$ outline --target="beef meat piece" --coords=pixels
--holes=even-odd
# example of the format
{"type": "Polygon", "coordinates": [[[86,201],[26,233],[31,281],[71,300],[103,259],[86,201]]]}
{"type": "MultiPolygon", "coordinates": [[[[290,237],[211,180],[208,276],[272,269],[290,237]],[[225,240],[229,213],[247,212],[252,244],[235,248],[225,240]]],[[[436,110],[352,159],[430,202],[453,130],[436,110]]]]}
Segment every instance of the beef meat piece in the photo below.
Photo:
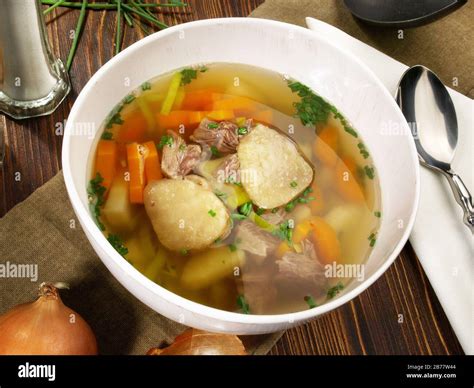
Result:
{"type": "Polygon", "coordinates": [[[161,167],[163,174],[168,177],[174,179],[180,179],[189,174],[198,163],[201,155],[201,147],[198,145],[186,145],[185,141],[177,134],[173,130],[168,130],[167,133],[173,140],[171,144],[167,144],[163,147],[161,167]]]}
{"type": "Polygon", "coordinates": [[[288,289],[292,289],[299,292],[310,292],[315,295],[321,292],[324,288],[327,281],[324,268],[317,258],[313,244],[307,239],[302,241],[303,253],[287,252],[281,259],[276,261],[278,268],[278,273],[275,278],[278,284],[288,289]]]}
{"type": "Polygon", "coordinates": [[[216,149],[219,153],[224,154],[235,153],[239,141],[238,126],[234,123],[227,121],[222,121],[218,123],[204,118],[191,137],[191,140],[200,144],[205,144],[211,147],[216,147],[216,149]]]}
{"type": "Polygon", "coordinates": [[[250,254],[248,257],[254,259],[255,263],[260,264],[270,255],[274,252],[280,242],[279,238],[263,230],[252,222],[253,221],[245,220],[238,224],[236,234],[236,239],[238,248],[244,250],[250,254]]]}

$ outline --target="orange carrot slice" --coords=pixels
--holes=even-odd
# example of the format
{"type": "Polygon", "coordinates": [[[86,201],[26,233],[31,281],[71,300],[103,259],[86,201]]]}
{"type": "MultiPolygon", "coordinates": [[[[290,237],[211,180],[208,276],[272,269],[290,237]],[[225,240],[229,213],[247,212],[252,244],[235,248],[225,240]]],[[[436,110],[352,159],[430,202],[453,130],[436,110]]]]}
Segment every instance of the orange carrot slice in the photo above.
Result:
{"type": "Polygon", "coordinates": [[[135,142],[127,145],[127,155],[128,165],[130,177],[130,185],[129,189],[130,201],[132,203],[143,203],[143,193],[146,182],[145,175],[145,163],[146,149],[141,145],[135,142]]]}
{"type": "Polygon", "coordinates": [[[331,264],[340,260],[341,256],[341,247],[335,231],[326,221],[320,217],[313,217],[310,221],[312,228],[312,238],[315,245],[316,252],[319,260],[326,264],[331,264]]]}
{"type": "Polygon", "coordinates": [[[365,199],[363,191],[356,179],[356,166],[355,162],[351,159],[346,157],[342,160],[339,160],[336,164],[335,173],[335,177],[334,177],[337,190],[341,197],[349,201],[359,203],[364,202],[365,199]]]}
{"type": "Polygon", "coordinates": [[[126,116],[123,123],[118,131],[117,141],[123,143],[136,142],[140,142],[144,140],[146,134],[147,128],[147,121],[141,110],[137,109],[126,116]]]}
{"type": "Polygon", "coordinates": [[[339,142],[338,131],[336,127],[330,126],[325,126],[319,133],[316,139],[313,144],[313,151],[315,155],[321,162],[329,167],[334,167],[338,159],[337,150],[339,142]]]}
{"type": "Polygon", "coordinates": [[[106,194],[109,189],[116,172],[117,158],[117,143],[113,140],[100,140],[98,144],[97,149],[95,167],[95,174],[99,173],[103,179],[102,186],[106,187],[106,194]]]}
{"type": "Polygon", "coordinates": [[[207,110],[212,107],[214,101],[221,99],[223,95],[216,93],[211,89],[205,89],[207,90],[194,91],[186,93],[182,102],[181,107],[183,110],[202,111],[207,110]]]}
{"type": "Polygon", "coordinates": [[[154,180],[160,180],[162,177],[159,155],[155,144],[152,140],[143,144],[146,150],[145,164],[145,168],[146,182],[150,182],[154,180]]]}

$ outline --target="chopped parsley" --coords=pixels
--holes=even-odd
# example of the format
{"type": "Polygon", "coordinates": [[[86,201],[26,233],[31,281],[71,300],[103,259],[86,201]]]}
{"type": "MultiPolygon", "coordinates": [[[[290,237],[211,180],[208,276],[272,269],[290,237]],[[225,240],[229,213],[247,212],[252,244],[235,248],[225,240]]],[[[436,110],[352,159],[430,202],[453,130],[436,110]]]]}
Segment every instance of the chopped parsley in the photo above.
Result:
{"type": "Polygon", "coordinates": [[[186,249],[181,249],[180,252],[180,254],[184,256],[188,254],[188,250],[186,249]]]}
{"type": "Polygon", "coordinates": [[[220,155],[220,153],[217,147],[213,145],[213,146],[210,147],[211,152],[212,156],[217,157],[221,156],[220,155]]]}
{"type": "Polygon", "coordinates": [[[186,68],[180,71],[182,77],[181,80],[181,86],[184,86],[188,84],[193,80],[197,78],[198,71],[202,73],[207,71],[208,69],[207,67],[203,66],[198,69],[188,68],[186,68]]]}
{"type": "Polygon", "coordinates": [[[123,124],[124,120],[121,118],[121,111],[123,108],[123,104],[118,104],[110,113],[106,120],[106,124],[105,125],[106,129],[110,129],[114,125],[119,125],[123,124]]]}
{"type": "Polygon", "coordinates": [[[181,144],[179,147],[179,151],[184,152],[186,150],[186,146],[185,144],[181,144]]]}
{"type": "Polygon", "coordinates": [[[310,309],[317,307],[317,304],[314,299],[311,295],[306,295],[304,298],[304,300],[308,305],[310,309]]]}
{"type": "Polygon", "coordinates": [[[253,209],[253,205],[251,201],[245,203],[238,208],[240,214],[244,215],[244,216],[248,217],[253,209]]]}
{"type": "Polygon", "coordinates": [[[299,118],[302,124],[306,126],[315,125],[321,123],[326,123],[332,110],[330,104],[326,102],[323,98],[317,95],[308,87],[300,82],[289,80],[288,85],[292,92],[297,94],[302,99],[298,102],[295,102],[294,105],[296,112],[295,116],[299,118]]]}
{"type": "Polygon", "coordinates": [[[290,184],[290,185],[292,188],[296,188],[298,185],[299,184],[295,181],[292,181],[290,184]]]}
{"type": "Polygon", "coordinates": [[[150,90],[151,88],[151,83],[147,81],[145,82],[141,85],[141,90],[143,91],[150,90]]]}
{"type": "Polygon", "coordinates": [[[242,135],[242,136],[247,134],[248,133],[248,129],[245,127],[239,127],[238,130],[238,135],[242,135]]]}
{"type": "Polygon", "coordinates": [[[327,293],[327,297],[328,299],[332,299],[344,289],[344,285],[340,282],[339,281],[336,285],[328,289],[327,293]]]}
{"type": "Polygon", "coordinates": [[[376,242],[376,237],[377,233],[371,233],[371,234],[368,238],[370,247],[374,247],[376,242]]]}
{"type": "Polygon", "coordinates": [[[265,209],[261,208],[257,208],[255,211],[256,214],[260,216],[265,213],[265,209]]]}
{"type": "Polygon", "coordinates": [[[165,135],[163,136],[162,136],[158,145],[158,148],[161,149],[165,146],[168,145],[170,148],[173,144],[173,140],[174,141],[172,136],[170,135],[165,135]]]}
{"type": "Polygon", "coordinates": [[[365,173],[369,179],[374,179],[375,175],[375,171],[373,167],[367,166],[365,166],[364,169],[365,173]]]}
{"type": "Polygon", "coordinates": [[[354,137],[358,137],[357,133],[337,109],[315,93],[307,86],[299,82],[292,80],[288,80],[288,85],[292,92],[297,94],[302,99],[298,102],[294,102],[294,106],[296,109],[295,117],[299,118],[303,125],[307,126],[316,125],[322,123],[326,123],[329,117],[330,113],[333,113],[334,117],[340,121],[345,131],[354,137]]]}
{"type": "Polygon", "coordinates": [[[237,304],[242,312],[242,313],[246,314],[250,314],[250,310],[249,305],[246,301],[244,295],[239,295],[237,298],[237,304]]]}
{"type": "Polygon", "coordinates": [[[112,246],[121,256],[125,257],[126,254],[128,254],[128,250],[125,246],[120,236],[113,234],[109,234],[107,238],[107,240],[112,246]]]}
{"type": "Polygon", "coordinates": [[[134,96],[136,95],[130,94],[128,95],[124,98],[122,102],[124,103],[122,104],[129,104],[134,101],[136,97],[134,96]]]}
{"type": "Polygon", "coordinates": [[[220,126],[216,123],[210,123],[207,125],[208,129],[216,129],[220,126]]]}
{"type": "Polygon", "coordinates": [[[112,140],[113,138],[113,133],[108,131],[104,131],[101,136],[101,139],[104,140],[112,140]]]}
{"type": "Polygon", "coordinates": [[[313,192],[313,190],[311,187],[307,187],[302,193],[300,196],[295,198],[286,204],[284,208],[286,212],[291,212],[295,207],[298,203],[307,203],[311,201],[316,199],[313,197],[308,197],[309,194],[313,192]]]}
{"type": "Polygon", "coordinates": [[[96,176],[90,180],[87,190],[89,201],[89,206],[94,218],[96,223],[100,230],[105,230],[104,226],[100,219],[101,212],[101,208],[105,202],[104,196],[107,189],[102,185],[103,180],[102,176],[97,172],[96,176]]]}
{"type": "Polygon", "coordinates": [[[229,246],[228,246],[230,251],[233,252],[235,252],[237,250],[237,246],[234,244],[229,244],[229,246]]]}
{"type": "Polygon", "coordinates": [[[212,217],[214,217],[218,214],[212,209],[211,208],[208,212],[208,214],[212,217]]]}
{"type": "Polygon", "coordinates": [[[279,209],[277,206],[275,209],[274,207],[271,211],[272,214],[276,214],[279,210],[279,209]]]}
{"type": "Polygon", "coordinates": [[[271,233],[273,234],[282,240],[286,241],[290,244],[292,244],[293,229],[291,225],[289,220],[287,220],[279,225],[277,229],[276,229],[271,233]]]}
{"type": "Polygon", "coordinates": [[[360,154],[362,155],[364,159],[367,159],[369,156],[369,154],[365,146],[361,141],[357,146],[359,149],[360,154]]]}
{"type": "Polygon", "coordinates": [[[374,211],[374,216],[380,218],[381,216],[381,212],[379,211],[374,211]]]}

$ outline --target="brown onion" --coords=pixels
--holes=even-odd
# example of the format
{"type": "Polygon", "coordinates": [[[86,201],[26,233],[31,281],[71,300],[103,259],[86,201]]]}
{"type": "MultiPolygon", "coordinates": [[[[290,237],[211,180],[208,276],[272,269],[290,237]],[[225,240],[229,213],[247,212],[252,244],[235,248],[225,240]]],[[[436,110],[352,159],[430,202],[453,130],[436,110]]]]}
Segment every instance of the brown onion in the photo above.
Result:
{"type": "Polygon", "coordinates": [[[34,302],[18,305],[0,317],[0,355],[97,355],[97,344],[96,339],[90,327],[82,317],[71,309],[64,305],[60,298],[58,290],[54,285],[47,283],[42,283],[39,290],[39,298],[34,302]]]}
{"type": "Polygon", "coordinates": [[[237,336],[231,335],[212,333],[196,329],[189,329],[184,332],[175,338],[175,341],[169,346],[163,349],[157,348],[153,348],[148,351],[146,355],[246,355],[245,347],[237,336]]]}

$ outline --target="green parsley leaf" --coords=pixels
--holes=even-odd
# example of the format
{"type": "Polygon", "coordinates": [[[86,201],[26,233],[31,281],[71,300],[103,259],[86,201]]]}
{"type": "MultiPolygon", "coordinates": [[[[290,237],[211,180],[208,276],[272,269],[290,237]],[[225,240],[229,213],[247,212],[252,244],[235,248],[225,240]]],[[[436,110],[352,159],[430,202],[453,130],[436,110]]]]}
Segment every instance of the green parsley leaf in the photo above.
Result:
{"type": "Polygon", "coordinates": [[[306,295],[304,298],[305,301],[308,305],[310,309],[317,307],[317,304],[314,299],[311,295],[306,295]]]}
{"type": "Polygon", "coordinates": [[[174,141],[172,136],[170,135],[163,135],[160,140],[159,145],[158,143],[158,148],[161,149],[165,146],[168,145],[170,148],[173,144],[173,140],[174,141]]]}
{"type": "Polygon", "coordinates": [[[214,217],[218,214],[212,209],[211,208],[208,212],[208,214],[212,217],[214,217]]]}
{"type": "Polygon", "coordinates": [[[241,310],[243,314],[250,314],[250,310],[249,305],[246,301],[244,295],[239,295],[237,299],[237,304],[241,310]]]}
{"type": "Polygon", "coordinates": [[[128,250],[125,246],[121,238],[117,235],[113,234],[109,234],[107,238],[108,241],[117,252],[124,257],[127,253],[128,255],[128,250]]]}
{"type": "Polygon", "coordinates": [[[334,298],[337,294],[339,294],[342,289],[343,291],[344,285],[340,282],[339,281],[336,285],[328,289],[327,294],[327,298],[330,299],[334,298]]]}

